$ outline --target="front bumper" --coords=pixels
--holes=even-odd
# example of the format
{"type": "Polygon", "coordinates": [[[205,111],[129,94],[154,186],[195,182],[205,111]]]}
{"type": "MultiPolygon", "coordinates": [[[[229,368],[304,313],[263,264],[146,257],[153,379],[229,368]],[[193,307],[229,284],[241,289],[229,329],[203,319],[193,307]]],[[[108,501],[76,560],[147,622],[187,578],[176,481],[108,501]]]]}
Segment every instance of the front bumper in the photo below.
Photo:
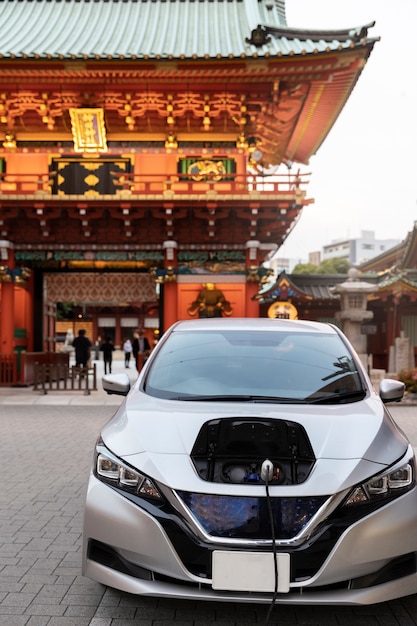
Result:
{"type": "MultiPolygon", "coordinates": [[[[216,549],[229,549],[224,545],[202,543],[180,519],[170,519],[161,512],[160,520],[91,475],[89,483],[85,511],[83,545],[83,574],[101,583],[133,594],[190,599],[266,603],[271,601],[271,593],[215,591],[211,585],[210,571],[203,565],[211,558],[211,552],[216,549]]],[[[333,543],[326,540],[326,531],[318,543],[313,541],[294,550],[286,550],[297,567],[293,569],[288,593],[278,594],[277,603],[336,604],[370,604],[412,594],[417,591],[417,535],[415,531],[417,520],[417,490],[413,490],[347,527],[333,543]]]]}

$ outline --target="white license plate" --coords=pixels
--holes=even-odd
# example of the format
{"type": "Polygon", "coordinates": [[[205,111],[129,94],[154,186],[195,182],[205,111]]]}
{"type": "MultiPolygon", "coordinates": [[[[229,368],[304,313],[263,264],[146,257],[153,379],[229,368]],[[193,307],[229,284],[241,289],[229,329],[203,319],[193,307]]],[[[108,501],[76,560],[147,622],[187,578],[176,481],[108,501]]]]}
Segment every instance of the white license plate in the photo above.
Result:
{"type": "MultiPolygon", "coordinates": [[[[275,588],[275,578],[274,557],[273,553],[256,552],[214,551],[212,555],[212,589],[235,591],[273,592],[275,588]]],[[[276,554],[278,574],[278,585],[277,589],[279,593],[288,593],[290,586],[290,555],[286,553],[276,554]]]]}

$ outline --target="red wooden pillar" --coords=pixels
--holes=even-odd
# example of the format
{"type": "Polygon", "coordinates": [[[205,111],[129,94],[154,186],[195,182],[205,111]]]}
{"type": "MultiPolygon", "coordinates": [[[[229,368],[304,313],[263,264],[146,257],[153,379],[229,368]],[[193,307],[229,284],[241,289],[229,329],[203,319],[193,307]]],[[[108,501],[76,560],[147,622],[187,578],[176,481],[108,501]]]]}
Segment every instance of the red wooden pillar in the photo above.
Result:
{"type": "Polygon", "coordinates": [[[245,308],[245,315],[249,318],[259,318],[259,303],[254,298],[258,292],[259,286],[259,282],[256,280],[249,280],[252,274],[249,270],[259,265],[259,241],[251,240],[246,243],[246,263],[247,275],[249,278],[246,283],[245,308]]]}
{"type": "Polygon", "coordinates": [[[122,331],[121,322],[121,317],[119,313],[116,313],[115,318],[115,329],[114,344],[115,346],[119,346],[121,348],[123,347],[124,339],[122,331]]]}
{"type": "Polygon", "coordinates": [[[25,318],[26,322],[25,324],[27,337],[26,346],[26,350],[29,352],[33,352],[34,348],[34,337],[33,322],[34,314],[33,316],[34,304],[34,270],[32,270],[28,280],[27,291],[25,301],[25,318]]]}
{"type": "MultiPolygon", "coordinates": [[[[5,281],[1,282],[1,312],[0,335],[0,354],[12,354],[14,347],[14,284],[12,275],[8,274],[5,281]]],[[[11,242],[2,240],[0,242],[1,264],[9,270],[14,270],[15,264],[13,246],[11,242]]]]}
{"type": "Polygon", "coordinates": [[[163,313],[164,325],[163,331],[167,330],[170,326],[178,320],[178,292],[176,276],[177,278],[177,243],[174,241],[163,241],[163,247],[165,252],[164,265],[165,272],[164,285],[164,302],[163,300],[164,309],[163,313]]]}

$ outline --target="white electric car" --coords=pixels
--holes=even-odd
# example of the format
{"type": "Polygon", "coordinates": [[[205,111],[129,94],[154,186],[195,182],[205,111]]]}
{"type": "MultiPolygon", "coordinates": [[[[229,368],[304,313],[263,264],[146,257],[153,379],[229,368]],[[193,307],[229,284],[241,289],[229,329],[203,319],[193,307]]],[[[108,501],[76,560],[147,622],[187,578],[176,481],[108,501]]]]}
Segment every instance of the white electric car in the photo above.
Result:
{"type": "Polygon", "coordinates": [[[126,396],[113,418],[104,426],[97,441],[86,497],[83,550],[83,574],[101,583],[134,594],[219,601],[297,603],[316,604],[372,604],[417,592],[417,497],[414,453],[407,439],[390,416],[385,403],[402,399],[404,387],[399,381],[382,380],[377,394],[371,384],[368,375],[347,339],[335,326],[305,321],[221,318],[178,322],[164,334],[132,388],[125,373],[103,377],[105,391],[126,396]]]}

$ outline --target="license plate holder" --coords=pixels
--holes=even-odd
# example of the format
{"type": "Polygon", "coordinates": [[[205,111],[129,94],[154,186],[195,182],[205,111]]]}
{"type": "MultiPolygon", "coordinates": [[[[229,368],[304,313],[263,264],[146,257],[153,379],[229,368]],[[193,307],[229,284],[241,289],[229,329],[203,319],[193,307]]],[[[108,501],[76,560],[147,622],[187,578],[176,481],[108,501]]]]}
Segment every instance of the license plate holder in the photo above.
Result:
{"type": "MultiPolygon", "coordinates": [[[[274,592],[275,582],[274,553],[268,552],[219,551],[213,551],[212,558],[212,587],[216,590],[241,591],[264,592],[274,592]]],[[[277,589],[279,593],[288,593],[290,586],[290,555],[286,553],[277,553],[278,585],[277,589]]]]}

